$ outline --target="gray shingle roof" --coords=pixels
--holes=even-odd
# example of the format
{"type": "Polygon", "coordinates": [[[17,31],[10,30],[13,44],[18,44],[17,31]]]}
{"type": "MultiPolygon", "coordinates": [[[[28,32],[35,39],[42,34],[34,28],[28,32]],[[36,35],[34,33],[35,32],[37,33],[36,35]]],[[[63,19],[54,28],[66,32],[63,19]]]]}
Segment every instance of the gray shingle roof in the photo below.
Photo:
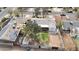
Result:
{"type": "Polygon", "coordinates": [[[71,26],[78,27],[79,27],[79,21],[72,21],[73,23],[73,25],[70,24],[71,21],[65,21],[63,27],[66,29],[70,28],[71,26]]]}
{"type": "Polygon", "coordinates": [[[56,29],[56,25],[55,21],[54,21],[51,19],[33,19],[31,20],[35,20],[38,25],[48,25],[49,29],[49,31],[55,31],[56,29]]]}

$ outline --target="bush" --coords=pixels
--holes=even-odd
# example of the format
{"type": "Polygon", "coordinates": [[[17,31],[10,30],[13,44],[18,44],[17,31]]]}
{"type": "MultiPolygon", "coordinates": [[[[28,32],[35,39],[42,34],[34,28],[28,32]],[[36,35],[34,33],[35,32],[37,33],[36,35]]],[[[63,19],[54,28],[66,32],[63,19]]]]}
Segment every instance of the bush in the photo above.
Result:
{"type": "Polygon", "coordinates": [[[17,17],[19,17],[18,13],[16,16],[17,17]]]}
{"type": "Polygon", "coordinates": [[[8,18],[6,18],[4,17],[1,22],[5,22],[8,18]]]}

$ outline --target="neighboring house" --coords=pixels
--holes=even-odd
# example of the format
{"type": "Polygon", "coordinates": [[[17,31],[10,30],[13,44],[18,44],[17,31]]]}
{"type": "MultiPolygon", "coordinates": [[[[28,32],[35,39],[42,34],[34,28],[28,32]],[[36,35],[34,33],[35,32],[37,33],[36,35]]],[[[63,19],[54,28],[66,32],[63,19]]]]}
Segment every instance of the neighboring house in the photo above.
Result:
{"type": "Polygon", "coordinates": [[[52,12],[63,12],[63,8],[53,8],[52,12]]]}
{"type": "Polygon", "coordinates": [[[70,21],[63,21],[63,25],[64,29],[68,29],[73,26],[75,29],[75,27],[79,27],[79,21],[74,20],[76,21],[72,21],[68,20],[70,21]],[[72,24],[71,25],[71,23],[72,23],[72,24]]]}
{"type": "Polygon", "coordinates": [[[34,18],[33,17],[32,22],[33,20],[37,22],[36,23],[40,26],[41,26],[42,29],[46,29],[44,28],[48,29],[49,32],[56,32],[56,24],[55,20],[48,18],[47,19],[45,18],[46,19],[41,18],[37,19],[39,18],[34,18]]]}
{"type": "Polygon", "coordinates": [[[76,33],[77,30],[78,32],[77,28],[79,28],[79,21],[74,20],[76,21],[66,20],[68,21],[63,21],[63,30],[68,31],[66,32],[76,33]]]}
{"type": "Polygon", "coordinates": [[[64,13],[69,20],[76,20],[77,18],[77,13],[64,13]]]}

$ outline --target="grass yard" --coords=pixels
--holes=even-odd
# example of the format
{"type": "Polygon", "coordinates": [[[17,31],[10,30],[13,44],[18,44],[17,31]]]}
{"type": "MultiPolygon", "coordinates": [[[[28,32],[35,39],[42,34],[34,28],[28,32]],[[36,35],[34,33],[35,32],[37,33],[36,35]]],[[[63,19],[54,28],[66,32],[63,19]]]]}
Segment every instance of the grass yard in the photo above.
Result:
{"type": "Polygon", "coordinates": [[[77,47],[79,51],[79,39],[74,39],[75,42],[77,46],[77,47]]]}
{"type": "Polygon", "coordinates": [[[77,39],[74,40],[79,51],[79,40],[75,40],[77,39]]]}
{"type": "Polygon", "coordinates": [[[75,43],[79,51],[79,36],[75,37],[77,38],[74,38],[75,43]]]}
{"type": "Polygon", "coordinates": [[[48,33],[46,32],[40,32],[42,33],[38,33],[38,40],[39,38],[41,42],[48,42],[48,33]]]}

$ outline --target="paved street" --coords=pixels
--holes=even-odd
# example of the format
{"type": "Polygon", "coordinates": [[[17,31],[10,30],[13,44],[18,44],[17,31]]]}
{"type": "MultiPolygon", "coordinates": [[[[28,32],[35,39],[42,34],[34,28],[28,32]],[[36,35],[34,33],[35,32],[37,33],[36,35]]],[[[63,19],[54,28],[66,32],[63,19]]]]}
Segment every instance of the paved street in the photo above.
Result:
{"type": "MultiPolygon", "coordinates": [[[[6,25],[8,26],[6,30],[4,27],[5,32],[3,32],[3,34],[0,38],[1,39],[3,39],[11,41],[15,41],[20,30],[16,29],[18,28],[16,26],[14,30],[13,27],[13,25],[14,23],[12,18],[11,21],[6,25]]],[[[2,31],[1,30],[1,32],[2,32],[2,31]]]]}
{"type": "Polygon", "coordinates": [[[10,26],[13,24],[13,17],[6,26],[4,26],[0,32],[0,38],[3,34],[9,27],[10,26]]]}

